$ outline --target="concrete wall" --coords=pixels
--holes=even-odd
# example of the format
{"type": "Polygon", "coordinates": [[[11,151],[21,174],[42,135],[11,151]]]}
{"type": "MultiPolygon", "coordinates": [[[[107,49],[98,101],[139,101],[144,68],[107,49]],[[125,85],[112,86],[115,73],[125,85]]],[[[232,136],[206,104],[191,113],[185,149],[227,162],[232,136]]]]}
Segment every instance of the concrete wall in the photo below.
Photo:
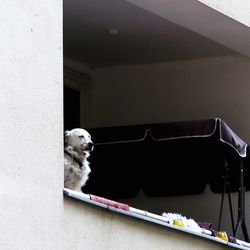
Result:
{"type": "Polygon", "coordinates": [[[250,10],[250,5],[248,0],[241,0],[239,5],[239,1],[235,0],[219,0],[221,1],[215,0],[198,0],[201,2],[209,6],[238,21],[248,26],[250,26],[250,14],[249,16],[250,10]]]}
{"type": "MultiPolygon", "coordinates": [[[[178,236],[154,226],[114,216],[109,213],[98,212],[94,209],[86,207],[74,201],[64,200],[62,192],[63,184],[63,98],[62,19],[62,0],[30,1],[16,1],[2,0],[0,10],[0,48],[1,52],[0,67],[0,105],[1,109],[0,138],[1,159],[0,176],[0,241],[1,249],[10,250],[93,249],[141,249],[165,249],[169,243],[169,249],[221,249],[221,247],[209,242],[189,237],[178,236]]],[[[99,104],[111,95],[105,92],[100,101],[95,99],[97,111],[95,118],[95,124],[99,125],[111,123],[107,118],[112,118],[111,110],[107,110],[108,117],[98,115],[101,111],[99,104]]],[[[102,82],[95,82],[96,92],[95,97],[99,99],[102,82]]],[[[110,119],[113,123],[126,121],[119,117],[110,119]]],[[[129,121],[149,121],[150,117],[136,120],[133,116],[129,121]]],[[[126,93],[134,92],[134,88],[130,86],[131,90],[126,93]]],[[[108,87],[116,86],[113,81],[108,87]]],[[[113,79],[121,80],[121,75],[113,79]]],[[[243,74],[244,84],[247,75],[243,74]]],[[[120,105],[118,111],[125,108],[120,105]]],[[[240,58],[239,63],[244,59],[240,58]]],[[[137,88],[141,88],[140,83],[137,88]]]]}
{"type": "Polygon", "coordinates": [[[173,230],[168,229],[161,226],[114,213],[107,210],[102,209],[79,202],[65,198],[64,202],[65,210],[65,222],[67,225],[71,225],[71,228],[65,226],[67,237],[65,241],[65,249],[102,250],[161,250],[165,249],[174,250],[174,249],[187,250],[191,249],[194,250],[218,250],[227,249],[226,246],[201,238],[173,230]]]}
{"type": "Polygon", "coordinates": [[[62,137],[63,129],[62,88],[63,84],[62,65],[62,0],[54,0],[32,1],[34,0],[16,1],[2,0],[0,10],[0,49],[1,53],[0,62],[0,106],[1,111],[0,134],[0,201],[0,248],[6,250],[63,249],[62,219],[63,215],[63,197],[62,193],[63,181],[63,160],[62,137]]]}

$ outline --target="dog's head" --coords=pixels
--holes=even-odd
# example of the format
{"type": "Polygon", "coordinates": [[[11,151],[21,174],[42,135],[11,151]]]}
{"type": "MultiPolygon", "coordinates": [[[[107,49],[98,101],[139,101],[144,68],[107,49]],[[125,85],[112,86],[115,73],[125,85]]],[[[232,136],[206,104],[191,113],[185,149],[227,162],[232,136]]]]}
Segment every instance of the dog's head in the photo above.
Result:
{"type": "Polygon", "coordinates": [[[76,128],[69,131],[65,131],[65,142],[66,146],[70,146],[71,147],[75,150],[79,152],[89,152],[93,150],[94,146],[93,142],[92,142],[90,134],[84,129],[80,128],[76,128]]]}

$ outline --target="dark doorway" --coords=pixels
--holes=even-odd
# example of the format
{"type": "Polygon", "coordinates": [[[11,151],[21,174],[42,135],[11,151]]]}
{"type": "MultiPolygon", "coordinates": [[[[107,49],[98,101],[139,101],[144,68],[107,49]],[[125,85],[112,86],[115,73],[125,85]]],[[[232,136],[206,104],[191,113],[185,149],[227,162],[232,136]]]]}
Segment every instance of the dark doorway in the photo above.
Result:
{"type": "Polygon", "coordinates": [[[64,130],[70,130],[74,128],[79,128],[80,126],[80,91],[68,87],[64,87],[64,130]]]}

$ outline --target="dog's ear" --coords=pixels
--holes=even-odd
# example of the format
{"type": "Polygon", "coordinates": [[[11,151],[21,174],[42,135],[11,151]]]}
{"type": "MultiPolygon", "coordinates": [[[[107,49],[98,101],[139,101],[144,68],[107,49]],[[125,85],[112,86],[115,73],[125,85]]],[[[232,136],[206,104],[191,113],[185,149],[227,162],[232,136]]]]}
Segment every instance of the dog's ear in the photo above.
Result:
{"type": "Polygon", "coordinates": [[[64,133],[64,141],[65,147],[68,143],[68,139],[70,134],[70,131],[66,130],[64,133]]]}

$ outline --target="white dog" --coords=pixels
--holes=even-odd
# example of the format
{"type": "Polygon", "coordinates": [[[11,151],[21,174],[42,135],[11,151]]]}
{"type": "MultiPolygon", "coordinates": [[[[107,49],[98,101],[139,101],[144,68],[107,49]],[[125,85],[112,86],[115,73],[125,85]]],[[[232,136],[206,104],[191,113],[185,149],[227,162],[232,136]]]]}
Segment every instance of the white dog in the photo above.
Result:
{"type": "Polygon", "coordinates": [[[94,147],[90,134],[85,130],[80,128],[76,128],[69,131],[65,131],[65,136],[64,159],[64,187],[76,191],[81,192],[81,188],[85,185],[89,177],[91,170],[89,166],[88,158],[90,154],[94,147]]]}

